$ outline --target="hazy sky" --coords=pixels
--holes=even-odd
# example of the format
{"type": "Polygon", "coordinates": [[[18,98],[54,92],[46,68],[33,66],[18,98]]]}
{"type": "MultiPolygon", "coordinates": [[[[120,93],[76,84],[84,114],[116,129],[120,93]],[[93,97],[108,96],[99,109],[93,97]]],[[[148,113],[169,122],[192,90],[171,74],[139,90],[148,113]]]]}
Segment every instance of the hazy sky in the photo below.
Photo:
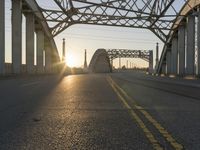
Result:
{"type": "MultiPolygon", "coordinates": [[[[55,39],[60,55],[62,54],[62,39],[65,38],[66,40],[66,50],[67,57],[70,61],[70,65],[79,67],[83,65],[84,59],[84,49],[87,49],[88,54],[87,61],[89,63],[94,52],[99,48],[122,48],[131,49],[154,50],[155,51],[157,41],[160,43],[160,54],[162,49],[163,44],[154,34],[147,30],[139,29],[128,28],[118,27],[112,27],[92,25],[73,25],[62,33],[58,35],[55,39]]],[[[11,1],[7,0],[6,3],[6,62],[11,62],[11,1]]],[[[22,62],[25,63],[25,19],[23,16],[23,39],[22,62]]],[[[57,7],[51,4],[52,0],[47,1],[41,0],[37,0],[43,7],[47,7],[52,9],[57,7]]],[[[128,59],[131,62],[138,66],[147,66],[147,63],[142,60],[136,59],[128,59]]],[[[125,65],[127,58],[122,60],[122,65],[125,65]]],[[[114,64],[118,67],[118,60],[114,60],[114,64]]]]}

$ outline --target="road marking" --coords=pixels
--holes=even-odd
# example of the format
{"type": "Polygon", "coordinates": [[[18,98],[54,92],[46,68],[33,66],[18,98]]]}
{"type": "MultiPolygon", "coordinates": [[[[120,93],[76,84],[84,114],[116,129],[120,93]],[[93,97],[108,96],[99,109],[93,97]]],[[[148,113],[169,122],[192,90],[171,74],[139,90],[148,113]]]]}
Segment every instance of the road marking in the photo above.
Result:
{"type": "Polygon", "coordinates": [[[22,84],[21,87],[25,87],[33,85],[39,84],[39,82],[31,82],[33,83],[22,84]]]}
{"type": "MultiPolygon", "coordinates": [[[[109,79],[112,83],[126,98],[127,99],[132,101],[134,105],[133,107],[135,108],[142,113],[149,122],[152,123],[152,124],[161,134],[166,140],[167,141],[169,142],[174,149],[178,150],[182,150],[183,148],[183,146],[177,142],[176,141],[165,128],[160,125],[162,124],[160,124],[146,111],[145,110],[145,109],[137,104],[123,89],[117,85],[117,84],[109,75],[109,79]]],[[[126,101],[127,105],[129,104],[126,101]]]]}
{"type": "Polygon", "coordinates": [[[155,150],[163,150],[163,149],[152,133],[146,126],[142,120],[140,118],[135,112],[136,111],[132,110],[130,106],[118,91],[111,80],[107,78],[108,81],[113,89],[116,93],[120,99],[121,101],[128,110],[131,115],[136,122],[137,122],[139,126],[143,131],[145,135],[152,145],[155,150]]]}

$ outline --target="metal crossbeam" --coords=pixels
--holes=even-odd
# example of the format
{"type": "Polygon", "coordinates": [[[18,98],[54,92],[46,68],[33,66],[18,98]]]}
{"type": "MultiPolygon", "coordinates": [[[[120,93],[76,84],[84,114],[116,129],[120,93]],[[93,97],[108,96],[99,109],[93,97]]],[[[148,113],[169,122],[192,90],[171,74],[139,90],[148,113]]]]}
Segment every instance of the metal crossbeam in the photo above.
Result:
{"type": "Polygon", "coordinates": [[[107,52],[110,59],[111,60],[113,60],[117,58],[139,58],[144,60],[148,62],[149,62],[150,58],[150,50],[136,50],[120,49],[106,49],[107,52]]]}
{"type": "Polygon", "coordinates": [[[173,23],[178,13],[173,7],[174,0],[94,0],[54,0],[60,9],[58,10],[53,10],[41,9],[45,17],[47,22],[55,23],[50,26],[53,36],[57,35],[73,24],[91,24],[111,26],[139,28],[149,29],[151,31],[164,42],[166,42],[168,33],[170,32],[173,23]],[[168,11],[170,8],[170,14],[168,11]]]}

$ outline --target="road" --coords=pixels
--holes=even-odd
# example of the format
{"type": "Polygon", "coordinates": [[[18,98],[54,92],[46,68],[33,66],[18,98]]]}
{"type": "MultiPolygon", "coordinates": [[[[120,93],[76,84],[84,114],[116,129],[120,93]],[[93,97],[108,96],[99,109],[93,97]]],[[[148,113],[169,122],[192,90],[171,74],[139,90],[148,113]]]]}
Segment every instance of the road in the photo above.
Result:
{"type": "Polygon", "coordinates": [[[0,80],[0,150],[11,149],[18,150],[33,149],[113,149],[141,150],[162,149],[185,149],[200,150],[200,81],[162,77],[158,77],[147,75],[141,72],[120,72],[122,73],[104,74],[76,75],[59,78],[55,76],[49,76],[3,79],[0,80]]]}

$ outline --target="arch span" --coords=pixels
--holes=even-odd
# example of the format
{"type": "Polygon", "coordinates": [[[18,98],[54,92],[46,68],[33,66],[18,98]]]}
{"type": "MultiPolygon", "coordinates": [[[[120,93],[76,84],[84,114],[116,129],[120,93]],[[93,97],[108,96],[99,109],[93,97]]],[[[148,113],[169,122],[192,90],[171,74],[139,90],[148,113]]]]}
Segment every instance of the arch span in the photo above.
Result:
{"type": "Polygon", "coordinates": [[[93,56],[90,63],[89,68],[89,72],[96,73],[108,73],[112,72],[112,69],[108,55],[108,54],[105,49],[98,49],[93,56]]]}

